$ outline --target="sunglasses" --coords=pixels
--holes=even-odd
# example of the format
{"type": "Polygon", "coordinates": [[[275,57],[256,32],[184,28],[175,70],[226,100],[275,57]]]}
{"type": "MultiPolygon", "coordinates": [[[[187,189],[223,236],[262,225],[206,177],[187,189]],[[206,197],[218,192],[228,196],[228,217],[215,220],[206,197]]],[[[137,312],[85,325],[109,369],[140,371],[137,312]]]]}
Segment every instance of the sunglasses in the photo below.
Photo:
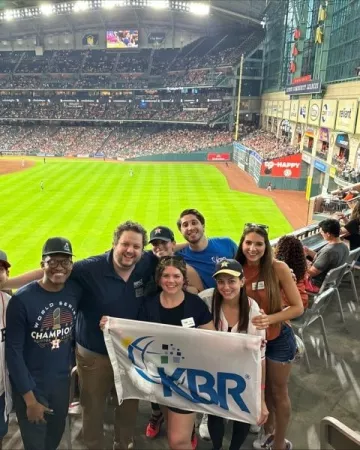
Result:
{"type": "Polygon", "coordinates": [[[255,223],[245,223],[244,228],[245,231],[248,228],[260,228],[266,232],[268,235],[269,230],[269,226],[267,225],[255,223]]]}

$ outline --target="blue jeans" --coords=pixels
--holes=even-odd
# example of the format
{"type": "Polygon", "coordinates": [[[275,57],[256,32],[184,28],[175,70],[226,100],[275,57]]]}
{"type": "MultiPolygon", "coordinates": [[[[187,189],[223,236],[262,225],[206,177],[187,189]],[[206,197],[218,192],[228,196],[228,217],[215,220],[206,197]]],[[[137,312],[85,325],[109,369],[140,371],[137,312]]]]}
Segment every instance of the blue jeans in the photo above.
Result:
{"type": "Polygon", "coordinates": [[[281,331],[278,337],[274,339],[267,342],[266,349],[266,358],[272,361],[284,363],[289,363],[294,360],[297,348],[294,332],[290,326],[285,323],[282,326],[281,331]]]}
{"type": "Polygon", "coordinates": [[[65,427],[65,423],[68,411],[69,403],[69,379],[57,380],[54,384],[53,390],[44,394],[34,394],[39,402],[53,410],[53,415],[45,414],[46,424],[34,424],[29,422],[26,413],[26,404],[21,395],[17,392],[13,392],[13,399],[17,417],[25,450],[56,450],[60,443],[65,427]]]}

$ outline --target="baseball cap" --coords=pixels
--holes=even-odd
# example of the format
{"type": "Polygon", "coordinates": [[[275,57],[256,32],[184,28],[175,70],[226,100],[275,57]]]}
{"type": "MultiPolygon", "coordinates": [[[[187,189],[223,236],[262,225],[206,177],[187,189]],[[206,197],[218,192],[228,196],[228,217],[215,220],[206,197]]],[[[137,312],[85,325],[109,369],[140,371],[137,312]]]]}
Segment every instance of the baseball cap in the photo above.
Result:
{"type": "Polygon", "coordinates": [[[150,232],[150,238],[149,243],[152,243],[152,241],[157,240],[161,240],[166,242],[170,242],[174,241],[174,233],[167,227],[159,226],[155,228],[150,232]]]}
{"type": "Polygon", "coordinates": [[[213,277],[215,277],[220,274],[223,273],[231,275],[237,277],[242,277],[243,275],[243,269],[240,263],[237,261],[233,259],[224,259],[216,264],[215,271],[213,277]]]}
{"type": "Polygon", "coordinates": [[[52,237],[54,238],[49,238],[45,243],[42,250],[42,256],[45,256],[58,253],[67,255],[74,256],[72,252],[72,246],[70,242],[70,241],[65,238],[59,237],[52,237]]]}
{"type": "Polygon", "coordinates": [[[0,250],[0,262],[4,263],[5,267],[7,268],[11,267],[11,265],[8,261],[8,259],[6,253],[4,251],[0,250]]]}

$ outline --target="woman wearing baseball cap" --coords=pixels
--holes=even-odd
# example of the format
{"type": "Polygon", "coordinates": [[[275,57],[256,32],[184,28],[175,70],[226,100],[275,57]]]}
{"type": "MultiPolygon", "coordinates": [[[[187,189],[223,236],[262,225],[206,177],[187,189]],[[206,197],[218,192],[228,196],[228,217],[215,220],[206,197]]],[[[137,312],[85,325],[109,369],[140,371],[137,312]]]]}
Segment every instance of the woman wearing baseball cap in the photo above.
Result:
{"type": "MultiPolygon", "coordinates": [[[[244,285],[245,283],[243,270],[241,264],[233,259],[224,259],[216,265],[215,272],[213,276],[216,281],[216,287],[206,290],[199,294],[208,306],[212,314],[215,327],[218,331],[236,333],[245,333],[260,336],[264,339],[261,350],[262,360],[261,408],[261,414],[258,421],[258,426],[266,422],[268,416],[268,412],[265,401],[264,388],[265,390],[265,331],[256,329],[252,322],[252,318],[260,315],[260,310],[257,304],[254,300],[247,296],[244,285]]],[[[222,447],[222,443],[224,435],[224,423],[223,418],[209,415],[208,420],[208,427],[214,450],[220,450],[222,447]]],[[[233,421],[233,426],[231,442],[229,450],[239,450],[246,438],[250,428],[250,424],[241,422],[233,421]]]]}

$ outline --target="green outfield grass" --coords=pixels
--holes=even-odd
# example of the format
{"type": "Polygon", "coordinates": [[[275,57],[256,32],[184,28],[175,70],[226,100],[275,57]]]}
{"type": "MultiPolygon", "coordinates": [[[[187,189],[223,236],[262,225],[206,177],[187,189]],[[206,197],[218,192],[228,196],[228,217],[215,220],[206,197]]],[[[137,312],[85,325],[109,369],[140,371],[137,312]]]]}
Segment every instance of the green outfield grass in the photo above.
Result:
{"type": "Polygon", "coordinates": [[[1,200],[1,248],[7,252],[13,266],[12,275],[38,267],[43,243],[49,237],[58,235],[70,238],[77,259],[103,252],[111,247],[112,233],[118,224],[129,219],[138,221],[149,230],[158,225],[166,225],[173,229],[179,242],[183,239],[176,228],[176,221],[181,211],[187,208],[198,208],[207,219],[206,232],[208,236],[228,236],[238,242],[245,222],[256,222],[270,225],[270,238],[289,232],[293,229],[272,199],[230,190],[225,177],[214,166],[202,164],[166,164],[136,163],[118,164],[100,161],[75,161],[53,160],[49,158],[46,164],[37,160],[36,165],[24,171],[0,176],[1,200]],[[134,177],[129,176],[129,168],[134,169],[134,177]],[[40,188],[40,180],[44,180],[44,192],[40,188]]]}

